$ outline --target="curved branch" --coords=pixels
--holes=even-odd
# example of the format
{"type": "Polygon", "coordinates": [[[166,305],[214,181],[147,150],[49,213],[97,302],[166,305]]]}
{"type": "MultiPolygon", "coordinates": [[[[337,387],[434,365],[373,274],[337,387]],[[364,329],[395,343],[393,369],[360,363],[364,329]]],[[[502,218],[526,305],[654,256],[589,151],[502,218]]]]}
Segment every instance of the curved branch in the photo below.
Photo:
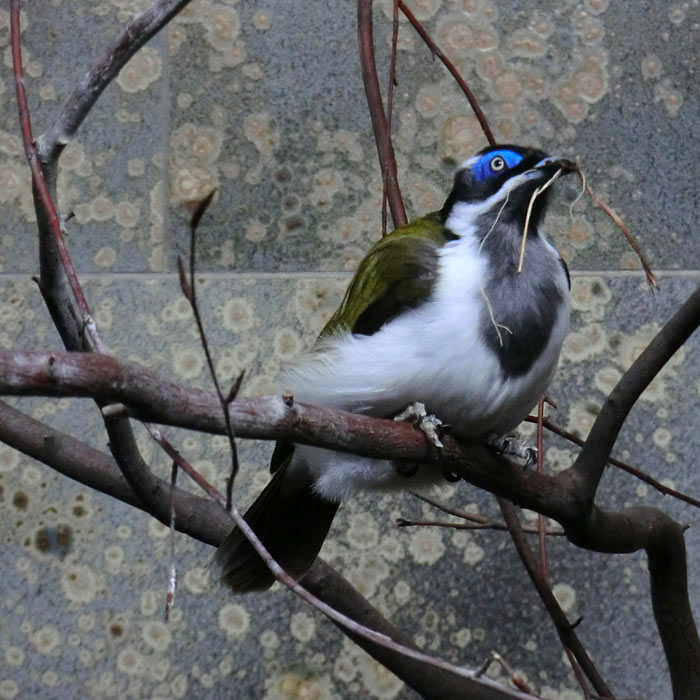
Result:
{"type": "MultiPolygon", "coordinates": [[[[40,423],[0,401],[0,440],[76,480],[154,515],[165,524],[169,524],[170,486],[165,480],[153,477],[154,490],[150,502],[158,501],[164,511],[163,516],[148,510],[132,490],[114,461],[104,454],[63,433],[40,423]]],[[[446,697],[468,700],[531,700],[531,696],[503,686],[485,678],[470,678],[471,673],[465,669],[451,670],[451,665],[432,658],[431,663],[417,658],[408,659],[401,651],[383,646],[336,623],[347,634],[376,657],[379,661],[427,698],[441,700],[446,697]]],[[[426,656],[402,633],[395,628],[354,589],[343,577],[319,559],[302,583],[305,589],[324,603],[365,628],[370,628],[378,638],[409,648],[422,658],[426,656]]],[[[214,501],[194,496],[175,487],[172,492],[176,514],[176,529],[200,541],[218,547],[232,527],[229,515],[214,501]]]]}
{"type": "Polygon", "coordinates": [[[698,287],[664,326],[621,378],[606,400],[590,431],[587,439],[576,461],[568,471],[580,482],[582,498],[592,504],[602,474],[620,430],[630,411],[642,393],[674,354],[700,325],[700,287],[698,287]]]}
{"type": "Polygon", "coordinates": [[[191,0],[156,0],[150,7],[130,20],[107,46],[99,57],[78,83],[51,125],[37,140],[37,148],[43,163],[54,169],[59,154],[72,138],[104,90],[137,51],[171,21],[191,0]]]}

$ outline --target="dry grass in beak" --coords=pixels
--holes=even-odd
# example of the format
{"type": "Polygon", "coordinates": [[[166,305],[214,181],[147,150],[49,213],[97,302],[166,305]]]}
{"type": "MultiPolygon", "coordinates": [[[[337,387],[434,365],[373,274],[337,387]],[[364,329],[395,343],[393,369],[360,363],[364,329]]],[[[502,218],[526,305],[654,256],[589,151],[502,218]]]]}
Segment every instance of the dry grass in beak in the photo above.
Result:
{"type": "Polygon", "coordinates": [[[527,236],[532,209],[536,198],[550,187],[563,171],[561,166],[548,181],[539,187],[535,189],[530,199],[526,214],[522,241],[517,271],[518,274],[522,272],[527,236]]]}

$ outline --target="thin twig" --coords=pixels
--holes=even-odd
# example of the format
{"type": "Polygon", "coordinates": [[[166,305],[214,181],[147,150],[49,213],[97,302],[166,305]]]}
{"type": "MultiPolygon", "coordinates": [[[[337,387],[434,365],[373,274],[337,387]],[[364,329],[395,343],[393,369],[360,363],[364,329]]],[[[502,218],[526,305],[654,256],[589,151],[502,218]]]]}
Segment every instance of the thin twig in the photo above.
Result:
{"type": "Polygon", "coordinates": [[[169,564],[169,572],[168,587],[166,595],[164,618],[166,622],[169,620],[170,612],[173,604],[176,591],[177,581],[177,574],[175,552],[176,509],[174,499],[174,492],[176,485],[178,467],[177,463],[173,460],[171,471],[170,494],[170,532],[169,537],[170,541],[169,564]]]}
{"type": "MultiPolygon", "coordinates": [[[[401,518],[402,521],[401,526],[418,525],[443,525],[449,527],[456,527],[459,529],[490,529],[504,531],[508,530],[507,525],[501,521],[495,521],[480,514],[462,510],[451,507],[429,496],[416,492],[411,492],[414,497],[430,505],[447,514],[455,516],[467,521],[473,523],[473,527],[462,524],[445,521],[412,521],[401,518]]],[[[538,534],[538,530],[535,526],[526,525],[522,528],[529,534],[538,534]]],[[[559,529],[549,529],[546,534],[554,536],[560,536],[565,535],[563,531],[559,529]]]]}
{"type": "Polygon", "coordinates": [[[530,198],[526,212],[518,265],[517,268],[517,272],[519,275],[522,271],[529,224],[534,203],[537,197],[545,191],[553,184],[563,171],[561,167],[560,169],[556,171],[548,181],[535,189],[530,198]]]}
{"type": "MultiPolygon", "coordinates": [[[[231,457],[231,471],[227,481],[226,496],[227,510],[231,507],[234,481],[239,469],[239,463],[234,431],[231,422],[228,406],[232,399],[232,391],[225,398],[220,387],[199,308],[196,295],[196,279],[195,275],[196,261],[196,229],[201,219],[213,198],[216,190],[212,190],[206,197],[201,200],[192,215],[190,225],[189,279],[186,283],[181,260],[178,256],[178,266],[183,294],[188,299],[194,315],[200,340],[205,356],[210,376],[213,382],[221,407],[225,422],[231,457]]],[[[234,386],[235,390],[234,399],[243,377],[242,373],[234,386]]]]}
{"type": "MultiPolygon", "coordinates": [[[[390,136],[392,129],[393,105],[393,98],[394,88],[396,84],[396,64],[398,33],[399,28],[398,5],[398,0],[393,0],[392,35],[390,64],[389,75],[389,82],[387,90],[387,129],[390,136]]],[[[387,183],[385,179],[383,186],[383,190],[381,214],[382,228],[382,236],[385,236],[387,232],[387,183]]],[[[389,152],[385,153],[385,168],[388,167],[389,152]]]]}
{"type": "MultiPolygon", "coordinates": [[[[546,524],[544,516],[538,513],[538,522],[537,527],[539,534],[539,561],[540,573],[544,581],[548,583],[548,571],[546,541],[546,524]]],[[[543,430],[544,408],[545,399],[543,396],[538,403],[537,430],[537,469],[538,473],[542,474],[544,470],[543,465],[543,430]]]]}
{"type": "MultiPolygon", "coordinates": [[[[486,523],[457,523],[449,521],[431,520],[412,520],[400,517],[395,520],[395,524],[399,527],[410,527],[414,526],[427,527],[442,527],[450,529],[471,530],[490,530],[507,532],[508,529],[505,523],[494,521],[486,523]]],[[[522,529],[528,534],[539,535],[539,528],[525,524],[522,529]]],[[[564,530],[556,530],[550,529],[545,531],[548,536],[565,536],[564,530]]]]}
{"type": "MultiPolygon", "coordinates": [[[[671,488],[665,485],[644,472],[612,456],[607,461],[612,465],[617,467],[638,479],[648,484],[661,493],[685,502],[695,507],[700,508],[700,500],[692,497],[684,493],[671,488]]],[[[580,447],[584,445],[585,441],[581,438],[554,423],[549,418],[544,418],[542,423],[544,428],[580,447]]],[[[529,415],[524,422],[536,423],[538,419],[529,415]]]]}
{"type": "Polygon", "coordinates": [[[433,40],[421,24],[402,0],[398,0],[399,7],[403,13],[418,33],[434,55],[438,57],[456,81],[464,93],[476,117],[487,140],[490,145],[496,145],[496,140],[488,124],[485,116],[476,98],[466,82],[462,77],[454,65],[441,50],[433,40]]]}
{"type": "Polygon", "coordinates": [[[10,13],[10,26],[13,69],[19,117],[25,153],[31,171],[36,205],[41,204],[70,288],[82,318],[84,337],[90,337],[94,351],[103,352],[104,347],[95,326],[92,314],[79,282],[64,240],[61,221],[50,195],[42,167],[33,140],[31,121],[23,75],[20,33],[20,0],[11,0],[10,13]]]}
{"type": "Polygon", "coordinates": [[[587,182],[585,186],[587,192],[593,200],[612,220],[624,234],[630,246],[637,256],[645,272],[648,283],[652,288],[656,288],[658,284],[656,279],[647,260],[638,243],[618,214],[598,195],[587,182]]]}
{"type": "Polygon", "coordinates": [[[592,697],[588,683],[578,662],[570,649],[566,646],[563,647],[575,677],[584,695],[584,700],[591,700],[592,697]]]}
{"type": "Polygon", "coordinates": [[[511,681],[517,688],[534,696],[539,698],[540,696],[536,695],[533,690],[522,677],[518,676],[514,670],[503,656],[497,652],[492,652],[492,657],[506,672],[508,674],[511,681]]]}

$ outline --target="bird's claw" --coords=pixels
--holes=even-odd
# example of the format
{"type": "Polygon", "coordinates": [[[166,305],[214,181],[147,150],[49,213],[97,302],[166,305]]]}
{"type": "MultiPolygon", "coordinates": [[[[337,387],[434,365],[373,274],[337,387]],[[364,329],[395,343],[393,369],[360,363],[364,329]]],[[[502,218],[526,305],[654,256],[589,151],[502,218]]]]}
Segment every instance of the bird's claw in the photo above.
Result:
{"type": "Polygon", "coordinates": [[[537,449],[529,445],[524,441],[517,438],[511,435],[501,435],[489,438],[488,445],[498,454],[517,458],[525,460],[523,465],[523,469],[529,468],[537,463],[538,455],[537,449]]]}
{"type": "Polygon", "coordinates": [[[442,448],[443,444],[440,439],[444,433],[447,426],[438,418],[434,415],[428,414],[424,404],[420,402],[414,402],[400,413],[394,417],[394,421],[411,422],[424,433],[431,444],[438,448],[442,448]]]}
{"type": "Polygon", "coordinates": [[[525,448],[527,455],[523,468],[526,469],[536,465],[538,460],[538,453],[537,449],[531,446],[525,448]]]}

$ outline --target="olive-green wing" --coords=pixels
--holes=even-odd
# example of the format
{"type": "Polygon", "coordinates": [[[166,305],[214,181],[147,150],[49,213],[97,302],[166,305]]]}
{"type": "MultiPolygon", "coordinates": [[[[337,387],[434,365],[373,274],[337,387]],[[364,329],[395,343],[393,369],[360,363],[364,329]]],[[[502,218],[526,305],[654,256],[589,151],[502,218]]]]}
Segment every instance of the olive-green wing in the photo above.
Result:
{"type": "MultiPolygon", "coordinates": [[[[437,275],[437,251],[451,238],[441,221],[440,212],[433,212],[398,229],[379,240],[370,250],[360,264],[338,308],[322,330],[320,338],[341,330],[349,330],[354,333],[371,335],[389,321],[404,311],[415,307],[427,299],[430,294],[437,275]]],[[[289,462],[293,453],[293,443],[277,441],[271,461],[271,469],[273,473],[289,462]]]]}
{"type": "Polygon", "coordinates": [[[441,220],[440,212],[433,212],[398,229],[378,241],[370,250],[361,263],[352,280],[340,305],[321,332],[320,338],[341,330],[349,330],[357,334],[371,335],[389,321],[404,311],[420,305],[430,294],[437,275],[437,252],[450,238],[441,220]]]}
{"type": "MultiPolygon", "coordinates": [[[[369,335],[402,312],[417,306],[428,298],[435,282],[438,264],[438,251],[450,238],[441,221],[439,213],[432,213],[395,231],[377,242],[362,261],[339,307],[323,329],[321,337],[343,330],[369,335]]],[[[316,495],[311,484],[301,485],[291,493],[280,488],[294,451],[294,444],[279,441],[276,445],[271,462],[272,480],[247,512],[245,518],[277,561],[296,578],[302,576],[314,561],[328,532],[338,505],[324,500],[316,495]]],[[[267,567],[236,527],[217,551],[216,558],[225,583],[237,592],[266,589],[275,581],[267,567]]]]}

